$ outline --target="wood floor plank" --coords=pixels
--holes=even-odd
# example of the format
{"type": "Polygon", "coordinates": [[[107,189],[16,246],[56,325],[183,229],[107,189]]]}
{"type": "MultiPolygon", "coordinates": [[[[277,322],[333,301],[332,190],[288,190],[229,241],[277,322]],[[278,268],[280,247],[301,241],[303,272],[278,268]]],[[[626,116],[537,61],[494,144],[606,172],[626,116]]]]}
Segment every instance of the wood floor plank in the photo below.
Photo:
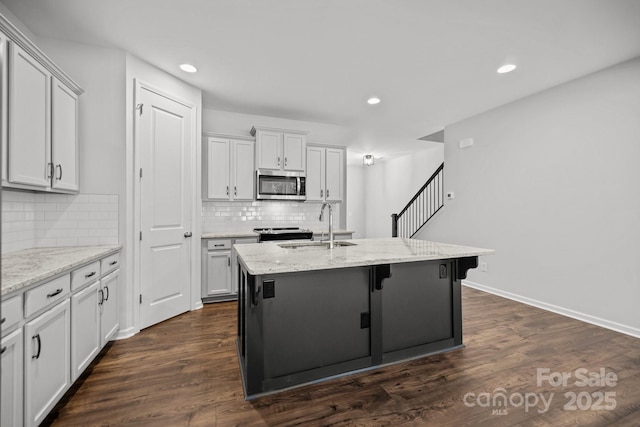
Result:
{"type": "Polygon", "coordinates": [[[65,397],[44,424],[58,426],[282,426],[510,426],[605,425],[640,426],[640,340],[463,286],[464,348],[396,364],[270,395],[248,402],[244,400],[236,351],[236,304],[232,302],[207,305],[201,310],[184,314],[147,329],[129,339],[115,342],[107,347],[82,379],[65,397]],[[566,386],[537,385],[537,368],[549,368],[551,372],[574,372],[580,367],[596,373],[602,368],[619,376],[615,387],[601,386],[577,387],[573,377],[566,386]],[[598,392],[615,392],[616,407],[612,410],[567,410],[565,393],[586,392],[591,396],[598,392]],[[503,406],[495,398],[503,390],[505,396],[553,396],[547,409],[540,401],[528,408],[514,405],[503,406]],[[488,406],[479,396],[489,396],[488,406]]]}

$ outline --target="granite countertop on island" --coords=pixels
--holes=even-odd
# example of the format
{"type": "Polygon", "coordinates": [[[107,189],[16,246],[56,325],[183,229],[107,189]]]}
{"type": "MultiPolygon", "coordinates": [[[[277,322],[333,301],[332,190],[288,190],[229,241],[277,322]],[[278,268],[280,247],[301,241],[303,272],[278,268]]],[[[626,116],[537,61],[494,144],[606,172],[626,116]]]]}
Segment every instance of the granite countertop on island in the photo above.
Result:
{"type": "Polygon", "coordinates": [[[261,275],[319,270],[420,261],[424,261],[486,255],[493,254],[494,250],[443,243],[422,240],[401,238],[382,238],[378,239],[361,239],[347,240],[354,245],[342,246],[331,249],[321,246],[308,245],[290,249],[280,247],[278,242],[272,242],[237,246],[236,250],[240,261],[250,275],[261,275]]]}
{"type": "Polygon", "coordinates": [[[59,274],[110,255],[121,250],[121,246],[111,245],[109,246],[50,247],[46,248],[33,248],[2,254],[1,279],[1,295],[3,296],[22,289],[28,286],[54,277],[59,274]]]}

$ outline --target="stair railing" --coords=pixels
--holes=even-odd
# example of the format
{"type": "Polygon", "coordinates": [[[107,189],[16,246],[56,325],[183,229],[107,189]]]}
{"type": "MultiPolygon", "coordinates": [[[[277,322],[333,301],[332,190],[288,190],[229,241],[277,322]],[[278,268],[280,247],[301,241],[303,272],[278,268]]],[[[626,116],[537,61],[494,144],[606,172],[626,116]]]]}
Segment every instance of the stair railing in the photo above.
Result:
{"type": "Polygon", "coordinates": [[[398,214],[392,214],[392,237],[405,237],[412,238],[444,205],[444,163],[442,163],[429,179],[398,214]]]}

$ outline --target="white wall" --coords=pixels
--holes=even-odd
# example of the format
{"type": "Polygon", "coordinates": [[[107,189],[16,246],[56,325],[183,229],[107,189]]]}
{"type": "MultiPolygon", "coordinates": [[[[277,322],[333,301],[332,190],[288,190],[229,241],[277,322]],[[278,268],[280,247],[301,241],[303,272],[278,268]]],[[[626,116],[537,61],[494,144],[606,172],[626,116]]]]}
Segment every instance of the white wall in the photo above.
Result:
{"type": "Polygon", "coordinates": [[[366,223],[366,186],[365,175],[366,169],[361,165],[352,165],[348,164],[346,176],[347,178],[347,194],[346,229],[354,231],[353,238],[366,238],[367,234],[366,223]]]}
{"type": "Polygon", "coordinates": [[[640,166],[640,58],[633,60],[548,90],[460,122],[446,128],[445,167],[446,191],[455,191],[456,199],[447,202],[443,211],[420,237],[433,240],[491,248],[497,251],[495,255],[485,257],[488,272],[470,271],[468,280],[497,292],[640,337],[640,269],[640,166]],[[464,150],[457,148],[458,140],[473,137],[476,145],[464,150]]]}
{"type": "Polygon", "coordinates": [[[329,124],[294,120],[265,116],[229,112],[207,109],[203,110],[202,124],[203,132],[208,132],[221,133],[242,136],[249,136],[252,126],[259,126],[308,131],[307,142],[312,143],[347,146],[345,129],[343,127],[329,124]]]}
{"type": "Polygon", "coordinates": [[[433,173],[442,163],[444,155],[444,144],[438,143],[425,142],[425,148],[409,155],[405,155],[388,159],[376,160],[375,165],[364,168],[366,224],[366,234],[367,238],[391,237],[391,214],[399,212],[425,183],[433,173]]]}

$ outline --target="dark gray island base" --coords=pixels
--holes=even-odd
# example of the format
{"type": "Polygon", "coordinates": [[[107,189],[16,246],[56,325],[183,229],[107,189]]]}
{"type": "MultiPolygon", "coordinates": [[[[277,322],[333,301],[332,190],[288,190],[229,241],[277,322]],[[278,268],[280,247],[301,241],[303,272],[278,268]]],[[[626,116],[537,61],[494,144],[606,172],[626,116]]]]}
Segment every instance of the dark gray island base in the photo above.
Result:
{"type": "MultiPolygon", "coordinates": [[[[241,371],[246,399],[252,399],[261,395],[335,376],[439,352],[460,348],[462,343],[461,283],[468,269],[477,267],[478,256],[463,256],[448,259],[420,260],[348,267],[326,268],[287,272],[277,272],[286,268],[275,268],[273,273],[252,274],[239,252],[238,348],[241,371]]],[[[318,250],[333,251],[331,262],[337,263],[340,258],[336,249],[306,250],[305,255],[313,258],[318,250]]],[[[298,252],[290,256],[304,255],[298,252]]]]}

